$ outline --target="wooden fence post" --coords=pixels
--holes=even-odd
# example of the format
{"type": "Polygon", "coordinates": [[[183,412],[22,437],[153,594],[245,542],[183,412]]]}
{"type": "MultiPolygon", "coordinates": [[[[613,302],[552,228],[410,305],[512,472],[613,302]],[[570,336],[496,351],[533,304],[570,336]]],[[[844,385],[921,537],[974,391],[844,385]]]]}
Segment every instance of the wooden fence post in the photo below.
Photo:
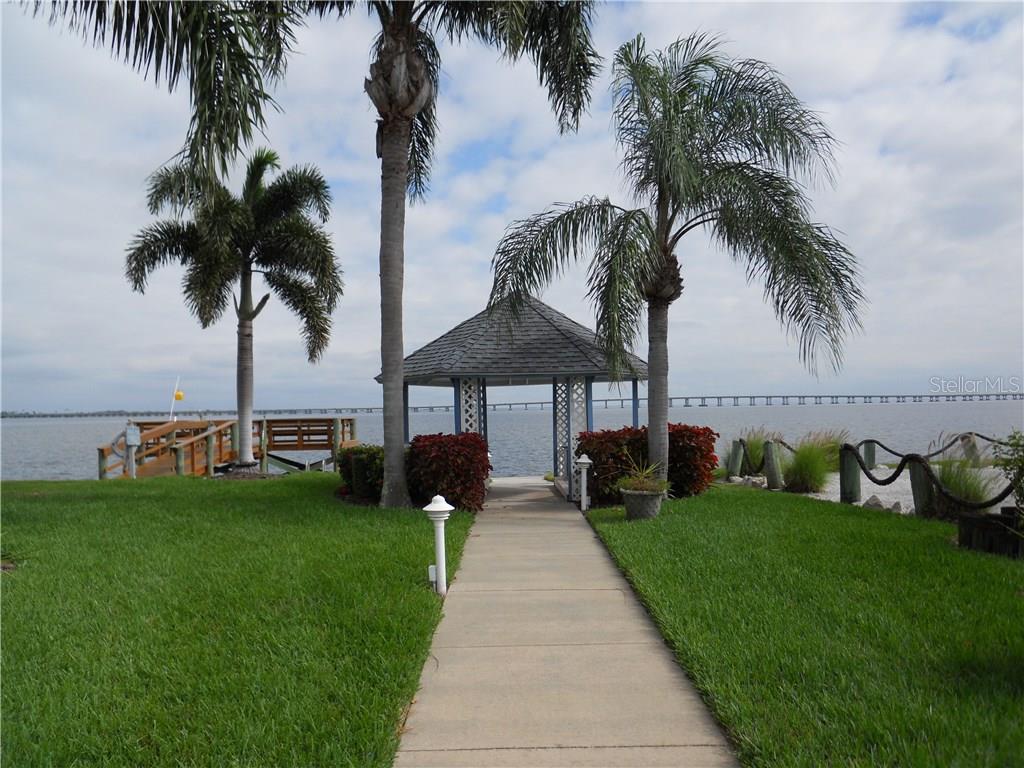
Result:
{"type": "Polygon", "coordinates": [[[136,479],[137,472],[136,453],[136,446],[132,445],[130,446],[126,445],[125,454],[125,467],[128,477],[133,480],[136,479]]]}
{"type": "Polygon", "coordinates": [[[843,446],[840,450],[840,503],[855,504],[861,500],[860,474],[860,468],[855,450],[851,447],[843,446]]]}
{"type": "Polygon", "coordinates": [[[767,440],[764,444],[764,470],[768,488],[772,490],[778,490],[782,488],[784,483],[778,451],[780,447],[773,441],[767,440]]]}
{"type": "Polygon", "coordinates": [[[185,465],[184,456],[185,446],[175,445],[173,449],[175,453],[175,472],[177,476],[185,476],[185,465]]]}
{"type": "Polygon", "coordinates": [[[741,440],[733,440],[729,456],[727,471],[729,477],[736,476],[740,473],[743,461],[743,450],[741,440]]]}
{"type": "Polygon", "coordinates": [[[261,423],[260,444],[261,455],[260,456],[260,472],[264,474],[268,473],[268,447],[269,443],[268,434],[268,422],[264,418],[261,423]]]}
{"type": "Polygon", "coordinates": [[[108,479],[107,458],[104,448],[98,448],[98,479],[103,480],[108,479]]]}
{"type": "Polygon", "coordinates": [[[934,498],[934,490],[923,466],[919,462],[915,461],[909,464],[911,487],[914,503],[914,515],[921,517],[928,517],[933,514],[934,498]]]}
{"type": "Polygon", "coordinates": [[[972,467],[981,467],[981,458],[977,443],[972,435],[961,435],[960,439],[961,447],[964,456],[970,463],[972,467]]]}
{"type": "Polygon", "coordinates": [[[332,448],[332,459],[336,460],[341,447],[342,439],[342,420],[336,417],[333,421],[332,448]]]}
{"type": "Polygon", "coordinates": [[[215,436],[212,434],[207,434],[206,439],[206,470],[207,476],[211,478],[214,476],[215,466],[215,436]]]}
{"type": "Polygon", "coordinates": [[[873,470],[876,465],[876,444],[873,442],[867,442],[862,447],[862,454],[865,466],[870,470],[873,470]]]}

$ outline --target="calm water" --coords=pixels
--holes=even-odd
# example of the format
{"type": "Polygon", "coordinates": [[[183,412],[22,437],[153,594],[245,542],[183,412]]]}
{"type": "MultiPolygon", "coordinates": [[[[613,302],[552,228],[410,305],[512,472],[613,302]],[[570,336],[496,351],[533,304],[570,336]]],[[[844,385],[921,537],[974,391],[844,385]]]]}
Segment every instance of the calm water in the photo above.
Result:
{"type": "MultiPolygon", "coordinates": [[[[846,428],[855,441],[872,436],[903,452],[922,451],[943,432],[975,431],[997,437],[1006,435],[1012,428],[1024,429],[1024,402],[991,401],[967,403],[920,403],[849,405],[674,407],[670,413],[670,421],[711,427],[720,433],[720,448],[745,428],[762,425],[781,432],[791,442],[812,429],[846,428]]],[[[0,425],[0,475],[5,479],[94,479],[96,475],[96,447],[109,440],[125,426],[122,418],[80,418],[4,419],[0,425]]],[[[488,415],[492,460],[495,476],[541,475],[551,469],[552,437],[551,410],[492,411],[488,415]]],[[[411,413],[410,426],[414,434],[453,431],[452,413],[411,413]]],[[[367,443],[381,443],[382,419],[380,414],[357,414],[358,438],[367,443]]],[[[604,409],[599,406],[594,411],[596,428],[614,428],[630,422],[630,410],[616,407],[604,409]]],[[[310,452],[302,458],[319,458],[310,452]]],[[[641,409],[641,421],[647,417],[641,409]]]]}

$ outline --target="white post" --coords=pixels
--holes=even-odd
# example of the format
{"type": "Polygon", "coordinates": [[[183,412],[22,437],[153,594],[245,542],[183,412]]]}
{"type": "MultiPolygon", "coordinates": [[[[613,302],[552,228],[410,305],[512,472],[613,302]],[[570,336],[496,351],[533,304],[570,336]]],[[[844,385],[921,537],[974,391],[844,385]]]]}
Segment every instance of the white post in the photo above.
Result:
{"type": "Polygon", "coordinates": [[[445,597],[447,591],[446,558],[444,525],[454,507],[448,504],[443,496],[436,495],[424,509],[434,525],[435,537],[435,563],[436,575],[435,590],[440,596],[445,597]]]}
{"type": "Polygon", "coordinates": [[[125,432],[125,454],[124,461],[127,474],[130,479],[136,479],[136,447],[140,445],[141,441],[141,431],[139,427],[128,421],[125,432]]]}
{"type": "Polygon", "coordinates": [[[593,463],[586,454],[582,454],[576,461],[576,465],[580,472],[581,483],[580,484],[580,506],[581,512],[585,513],[588,508],[588,471],[593,463]]]}

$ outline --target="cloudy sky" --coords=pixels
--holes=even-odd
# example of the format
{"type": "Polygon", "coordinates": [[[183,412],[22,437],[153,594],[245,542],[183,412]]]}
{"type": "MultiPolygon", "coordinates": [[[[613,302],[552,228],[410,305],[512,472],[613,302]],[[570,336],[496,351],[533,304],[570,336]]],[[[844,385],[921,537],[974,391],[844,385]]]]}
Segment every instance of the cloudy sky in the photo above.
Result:
{"type": "MultiPolygon", "coordinates": [[[[868,298],[863,334],[849,341],[843,372],[811,377],[761,298],[761,289],[698,231],[687,236],[679,247],[687,289],[670,314],[671,394],[859,392],[928,392],[930,377],[1019,377],[1024,367],[1022,248],[1022,17],[1020,4],[613,4],[601,5],[595,32],[598,49],[608,61],[620,43],[641,31],[655,48],[698,30],[720,33],[732,55],[764,59],[776,67],[799,96],[820,112],[841,142],[838,185],[814,192],[817,218],[840,231],[861,265],[868,298]]],[[[180,300],[180,269],[168,268],[155,275],[145,296],[131,292],[122,276],[126,242],[151,219],[144,206],[145,177],[179,150],[188,119],[186,96],[158,88],[109,56],[7,4],[2,8],[2,406],[8,410],[161,408],[178,374],[192,408],[233,406],[235,333],[231,316],[204,332],[180,300]]],[[[595,89],[593,108],[576,135],[561,138],[530,63],[508,66],[483,46],[443,47],[444,75],[439,105],[440,133],[431,197],[409,211],[406,236],[406,351],[411,352],[484,306],[490,283],[490,258],[507,223],[557,202],[595,193],[624,201],[610,125],[607,69],[595,89]]],[[[329,225],[345,274],[346,294],[334,316],[334,337],[323,362],[313,367],[304,360],[297,321],[272,301],[256,323],[257,408],[379,404],[377,244],[380,169],[374,154],[374,115],[361,89],[374,28],[360,13],[343,21],[312,22],[302,32],[265,139],[288,165],[315,163],[331,181],[335,207],[329,225]]],[[[592,326],[580,270],[555,284],[542,298],[560,310],[592,326]]],[[[415,402],[447,402],[448,394],[427,389],[413,394],[415,402]]]]}

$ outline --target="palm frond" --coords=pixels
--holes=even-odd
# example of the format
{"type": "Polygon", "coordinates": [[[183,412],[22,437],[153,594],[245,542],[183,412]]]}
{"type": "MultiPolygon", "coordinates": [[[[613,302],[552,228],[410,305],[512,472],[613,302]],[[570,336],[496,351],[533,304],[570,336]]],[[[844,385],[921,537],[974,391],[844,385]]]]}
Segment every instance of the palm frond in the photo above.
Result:
{"type": "Polygon", "coordinates": [[[294,28],[303,22],[299,5],[285,2],[158,2],[151,0],[68,0],[51,4],[37,3],[34,8],[37,15],[48,9],[50,24],[60,24],[97,46],[108,46],[115,57],[123,60],[134,69],[174,90],[183,76],[188,81],[192,114],[183,153],[188,164],[197,169],[206,180],[225,173],[241,148],[250,144],[254,132],[264,129],[266,109],[276,107],[267,87],[281,76],[294,39],[294,28]]]}
{"type": "Polygon", "coordinates": [[[413,120],[410,141],[408,175],[408,193],[411,200],[415,202],[424,199],[429,189],[429,180],[433,157],[433,151],[438,128],[436,113],[436,106],[440,85],[441,58],[433,37],[428,31],[417,27],[416,44],[417,51],[426,65],[427,75],[432,85],[433,95],[416,115],[413,120]]]}
{"type": "Polygon", "coordinates": [[[252,206],[255,219],[259,228],[269,227],[279,220],[296,213],[310,213],[316,215],[322,222],[326,222],[330,215],[332,198],[329,185],[319,169],[312,165],[292,167],[282,173],[268,185],[252,206]]]}
{"type": "Polygon", "coordinates": [[[511,224],[498,244],[492,263],[494,278],[488,306],[493,309],[498,303],[505,303],[511,311],[510,318],[518,316],[528,296],[536,294],[562,273],[572,263],[596,249],[604,234],[624,210],[606,200],[590,197],[571,204],[558,205],[551,209],[511,224]]]}
{"type": "Polygon", "coordinates": [[[842,349],[848,334],[860,328],[859,312],[864,300],[857,264],[851,253],[828,228],[809,221],[809,204],[796,183],[783,174],[747,165],[733,168],[726,183],[721,177],[717,184],[725,190],[717,196],[718,210],[710,226],[716,238],[735,259],[745,264],[748,281],[763,283],[765,296],[785,330],[798,339],[800,358],[812,372],[817,372],[819,354],[826,353],[833,369],[839,370],[842,360],[842,349]]]}
{"type": "Polygon", "coordinates": [[[234,247],[216,240],[203,238],[194,259],[188,261],[182,281],[182,290],[187,308],[199,321],[202,328],[207,328],[221,318],[231,304],[232,287],[239,278],[241,267],[234,247]]]}
{"type": "Polygon", "coordinates": [[[590,102],[590,87],[600,68],[600,58],[593,46],[590,31],[594,6],[592,2],[554,3],[542,3],[530,2],[527,9],[522,47],[522,51],[533,60],[541,85],[547,86],[550,102],[555,111],[562,132],[575,131],[590,102]]]}
{"type": "Polygon", "coordinates": [[[357,4],[352,0],[304,0],[306,1],[297,3],[303,13],[315,15],[320,19],[332,14],[340,18],[345,17],[357,4]]]}
{"type": "Polygon", "coordinates": [[[302,333],[309,362],[315,362],[321,357],[329,342],[332,322],[330,312],[324,298],[311,281],[297,277],[283,270],[271,269],[264,274],[264,279],[274,293],[301,321],[303,328],[302,333]]]}
{"type": "Polygon", "coordinates": [[[223,253],[236,249],[244,253],[248,245],[254,241],[255,229],[252,211],[240,200],[223,187],[218,187],[215,193],[203,196],[201,203],[193,207],[193,219],[202,236],[204,247],[209,247],[223,253]]]}
{"type": "Polygon", "coordinates": [[[147,203],[150,213],[155,215],[167,207],[175,216],[179,216],[186,210],[199,203],[204,191],[203,185],[192,169],[183,164],[179,163],[162,167],[149,176],[148,183],[147,203]]]}
{"type": "Polygon", "coordinates": [[[268,170],[278,170],[280,166],[280,160],[278,154],[272,150],[265,148],[258,148],[251,155],[247,165],[246,177],[243,188],[242,199],[249,207],[253,206],[264,189],[264,178],[268,170]]]}
{"type": "Polygon", "coordinates": [[[612,378],[616,379],[625,371],[633,372],[629,354],[639,337],[645,314],[645,288],[655,277],[659,261],[657,238],[654,223],[646,209],[635,209],[622,212],[605,231],[599,243],[588,271],[588,296],[595,311],[597,338],[602,347],[612,378]]]}
{"type": "Polygon", "coordinates": [[[157,222],[142,229],[133,239],[128,248],[126,259],[125,276],[134,291],[144,293],[150,274],[158,268],[173,262],[186,263],[194,257],[199,247],[199,235],[195,223],[170,220],[157,222]]]}
{"type": "Polygon", "coordinates": [[[293,214],[277,222],[260,237],[255,253],[254,261],[261,269],[284,273],[297,278],[307,278],[323,300],[328,313],[333,312],[343,292],[342,272],[337,264],[330,238],[324,229],[300,214],[293,214]]]}
{"type": "Polygon", "coordinates": [[[593,46],[591,31],[594,3],[587,0],[569,3],[516,0],[512,2],[485,2],[473,3],[447,2],[425,3],[421,13],[422,23],[436,28],[454,42],[471,37],[499,50],[507,59],[515,61],[525,55],[534,62],[540,84],[546,87],[562,133],[575,130],[590,101],[590,88],[600,68],[600,58],[593,46]]]}
{"type": "Polygon", "coordinates": [[[288,58],[293,49],[296,38],[295,27],[305,24],[303,18],[307,11],[303,8],[301,3],[288,0],[250,0],[247,4],[257,25],[259,45],[263,56],[262,66],[271,83],[279,81],[285,76],[288,58]]]}
{"type": "Polygon", "coordinates": [[[834,156],[835,140],[819,116],[800,101],[772,68],[763,62],[748,59],[733,62],[719,71],[714,79],[692,94],[690,104],[695,114],[694,123],[702,127],[694,137],[697,152],[716,163],[728,163],[743,159],[781,170],[790,175],[799,174],[811,180],[820,176],[829,181],[834,180],[834,156]]]}

